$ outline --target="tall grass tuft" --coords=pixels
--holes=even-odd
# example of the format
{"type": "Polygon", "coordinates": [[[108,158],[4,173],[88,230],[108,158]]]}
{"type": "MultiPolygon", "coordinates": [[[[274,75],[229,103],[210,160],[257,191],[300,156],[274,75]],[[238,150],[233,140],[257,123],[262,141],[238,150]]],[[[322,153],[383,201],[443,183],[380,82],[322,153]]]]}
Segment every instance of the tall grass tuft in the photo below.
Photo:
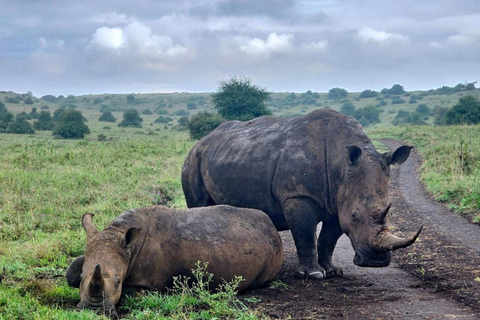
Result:
{"type": "Polygon", "coordinates": [[[437,127],[426,126],[410,127],[395,127],[371,130],[369,135],[373,138],[391,138],[409,141],[418,148],[423,159],[421,171],[421,178],[427,190],[439,201],[444,202],[452,209],[471,218],[472,222],[480,223],[480,126],[459,126],[437,127]]]}

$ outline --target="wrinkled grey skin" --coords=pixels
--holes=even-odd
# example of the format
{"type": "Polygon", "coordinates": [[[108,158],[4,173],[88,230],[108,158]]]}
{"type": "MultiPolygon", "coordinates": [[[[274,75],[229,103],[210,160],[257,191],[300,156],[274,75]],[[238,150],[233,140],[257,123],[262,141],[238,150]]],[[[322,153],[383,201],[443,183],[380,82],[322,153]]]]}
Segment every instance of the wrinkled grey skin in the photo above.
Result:
{"type": "Polygon", "coordinates": [[[174,210],[158,206],[129,210],[123,213],[101,232],[97,231],[92,222],[93,214],[85,214],[82,219],[82,224],[87,234],[86,254],[75,259],[68,268],[66,275],[67,281],[71,286],[79,288],[81,300],[77,307],[99,310],[112,317],[118,317],[115,308],[123,292],[130,292],[137,289],[160,290],[171,284],[173,275],[192,276],[191,270],[196,268],[197,261],[208,263],[207,271],[214,274],[212,286],[212,290],[224,281],[230,281],[236,276],[242,276],[245,280],[241,282],[238,289],[243,290],[258,287],[273,279],[283,264],[283,249],[281,240],[276,229],[266,214],[258,210],[236,208],[229,206],[218,206],[185,210],[174,210]]]}
{"type": "Polygon", "coordinates": [[[201,140],[193,147],[184,163],[182,174],[182,185],[188,207],[196,207],[222,204],[259,209],[267,213],[278,230],[291,230],[296,246],[300,265],[294,276],[302,278],[309,277],[318,279],[343,275],[342,270],[332,264],[332,255],[337,241],[344,232],[348,235],[355,251],[354,263],[359,266],[380,267],[390,265],[391,251],[412,245],[421,230],[406,239],[395,237],[388,229],[388,211],[390,207],[388,193],[390,165],[403,163],[408,157],[412,147],[403,146],[392,152],[382,154],[378,153],[361,126],[354,118],[331,110],[318,110],[301,117],[288,119],[265,116],[246,122],[230,121],[223,124],[201,140]],[[316,226],[321,221],[323,225],[320,235],[316,240],[316,226]]]}

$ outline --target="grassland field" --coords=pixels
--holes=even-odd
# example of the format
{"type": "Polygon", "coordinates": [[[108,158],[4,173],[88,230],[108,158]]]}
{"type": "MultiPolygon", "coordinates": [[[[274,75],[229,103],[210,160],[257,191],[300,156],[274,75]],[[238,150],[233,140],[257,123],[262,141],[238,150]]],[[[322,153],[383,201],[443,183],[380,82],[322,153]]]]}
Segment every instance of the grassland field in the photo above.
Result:
{"type": "MultiPolygon", "coordinates": [[[[80,219],[85,212],[94,212],[96,228],[101,229],[122,212],[130,208],[159,204],[177,208],[185,208],[180,179],[181,168],[186,155],[195,142],[189,139],[188,132],[176,130],[175,122],[180,117],[172,115],[177,110],[187,110],[192,115],[202,110],[212,110],[208,94],[178,94],[135,95],[137,103],[133,106],[126,103],[125,95],[104,95],[75,97],[75,105],[87,118],[91,133],[85,140],[62,140],[53,138],[50,131],[37,131],[35,135],[0,134],[0,319],[95,319],[102,318],[89,311],[78,311],[73,308],[79,300],[78,289],[69,288],[63,276],[70,261],[84,252],[86,238],[80,219]],[[130,107],[154,111],[159,103],[166,104],[166,109],[175,120],[168,124],[153,123],[159,115],[142,115],[144,128],[120,128],[116,125],[121,121],[123,110],[130,107]],[[98,122],[103,101],[113,107],[116,123],[98,122]],[[192,100],[203,101],[196,109],[188,110],[185,104],[192,100]],[[101,134],[107,136],[107,141],[98,141],[101,134]]],[[[426,188],[438,199],[476,223],[480,223],[480,126],[454,126],[450,127],[422,126],[392,126],[391,122],[399,109],[414,110],[417,105],[407,103],[403,105],[387,105],[382,107],[381,123],[366,129],[372,139],[389,138],[406,140],[417,147],[424,160],[421,176],[426,188]]],[[[127,305],[126,319],[151,319],[174,318],[210,319],[223,316],[215,311],[198,310],[193,306],[181,307],[179,302],[161,300],[160,295],[145,295],[127,305]],[[157,311],[160,305],[170,311],[157,311]]],[[[316,105],[303,105],[271,107],[275,115],[286,116],[306,113],[315,109],[327,107],[338,110],[342,102],[329,100],[321,93],[316,105]]],[[[425,95],[420,102],[431,106],[453,106],[464,93],[446,96],[425,95]]],[[[15,113],[30,112],[32,107],[48,106],[52,112],[63,104],[37,100],[31,105],[5,103],[7,109],[15,113]]],[[[222,307],[229,317],[249,319],[264,317],[240,307],[240,311],[222,307]]],[[[349,94],[348,98],[358,107],[375,102],[375,98],[359,99],[357,94],[349,94]]],[[[273,94],[270,104],[284,100],[288,93],[273,94]]],[[[14,93],[0,93],[1,101],[14,93]]],[[[473,93],[479,95],[480,89],[473,93]]]]}

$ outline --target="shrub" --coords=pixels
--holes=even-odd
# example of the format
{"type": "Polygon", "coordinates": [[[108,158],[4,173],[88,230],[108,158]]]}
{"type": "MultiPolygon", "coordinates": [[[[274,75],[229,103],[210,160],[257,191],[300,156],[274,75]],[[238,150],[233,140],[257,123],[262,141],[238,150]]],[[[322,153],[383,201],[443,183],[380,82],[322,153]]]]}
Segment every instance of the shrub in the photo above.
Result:
{"type": "Polygon", "coordinates": [[[158,118],[154,120],[154,123],[168,123],[174,120],[170,117],[160,116],[158,118]]]}
{"type": "Polygon", "coordinates": [[[39,130],[52,130],[54,126],[54,124],[49,111],[41,111],[41,112],[37,120],[38,121],[35,121],[33,125],[34,129],[39,130]]]}
{"type": "Polygon", "coordinates": [[[190,134],[191,139],[195,139],[196,140],[200,139],[208,134],[225,121],[219,114],[206,111],[197,114],[191,118],[188,124],[188,127],[190,134]]]}
{"type": "Polygon", "coordinates": [[[363,91],[362,91],[360,95],[358,96],[361,98],[369,98],[376,97],[378,96],[378,92],[371,90],[367,89],[363,91]]]}
{"type": "Polygon", "coordinates": [[[103,122],[115,122],[116,120],[116,118],[112,115],[111,111],[105,110],[99,118],[98,121],[103,122]]]}
{"type": "Polygon", "coordinates": [[[348,91],[342,88],[333,88],[329,90],[327,98],[330,99],[337,100],[345,97],[348,95],[348,91]]]}
{"type": "Polygon", "coordinates": [[[475,124],[480,123],[480,101],[476,97],[472,96],[466,96],[461,98],[460,98],[458,103],[449,110],[445,115],[445,122],[447,125],[464,124],[475,124]]]}
{"type": "Polygon", "coordinates": [[[53,103],[57,102],[58,99],[55,96],[51,95],[45,95],[40,98],[41,100],[49,102],[53,102],[53,103]]]}
{"type": "Polygon", "coordinates": [[[84,139],[85,135],[90,133],[89,127],[85,125],[83,116],[81,112],[77,110],[73,109],[65,109],[61,115],[60,120],[56,125],[53,130],[52,134],[55,136],[60,137],[64,139],[84,139]]]}
{"type": "Polygon", "coordinates": [[[268,115],[272,113],[266,107],[266,100],[270,94],[266,89],[258,87],[257,85],[252,84],[251,79],[243,77],[241,78],[232,77],[229,81],[221,81],[216,93],[212,94],[212,99],[214,107],[223,118],[230,120],[237,120],[246,121],[264,115],[268,115]]]}
{"type": "Polygon", "coordinates": [[[380,121],[379,115],[380,115],[381,110],[375,106],[365,106],[367,107],[360,108],[355,111],[355,118],[359,121],[361,125],[366,127],[367,126],[371,124],[379,123],[380,121]]]}
{"type": "Polygon", "coordinates": [[[177,116],[186,116],[190,115],[190,112],[186,110],[182,109],[175,111],[173,114],[177,116]]]}
{"type": "Polygon", "coordinates": [[[141,128],[142,126],[141,122],[143,121],[138,112],[136,109],[129,109],[124,111],[122,123],[121,121],[118,125],[120,127],[132,127],[141,128]]]}
{"type": "Polygon", "coordinates": [[[6,128],[5,133],[24,134],[32,134],[36,133],[32,126],[24,117],[19,117],[17,114],[17,117],[15,121],[10,123],[6,128]]]}
{"type": "Polygon", "coordinates": [[[145,109],[142,113],[142,114],[147,115],[152,115],[153,114],[151,110],[147,109],[145,109]]]}
{"type": "Polygon", "coordinates": [[[391,102],[393,105],[398,104],[402,104],[406,102],[406,101],[398,97],[394,97],[396,98],[393,98],[391,102]]]}

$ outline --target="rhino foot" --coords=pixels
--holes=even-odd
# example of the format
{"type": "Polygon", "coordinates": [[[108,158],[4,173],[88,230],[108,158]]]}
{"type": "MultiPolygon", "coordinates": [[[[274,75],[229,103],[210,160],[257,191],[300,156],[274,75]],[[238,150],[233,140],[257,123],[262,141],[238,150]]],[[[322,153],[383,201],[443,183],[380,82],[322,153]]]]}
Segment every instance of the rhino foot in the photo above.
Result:
{"type": "Polygon", "coordinates": [[[327,275],[325,271],[321,267],[320,269],[316,268],[306,268],[302,266],[298,268],[294,274],[295,279],[296,278],[303,279],[308,279],[306,278],[312,279],[319,280],[327,278],[327,275]]]}
{"type": "Polygon", "coordinates": [[[329,268],[325,268],[326,276],[328,278],[338,277],[342,277],[343,275],[343,270],[340,268],[334,267],[336,266],[332,266],[329,268]]]}

